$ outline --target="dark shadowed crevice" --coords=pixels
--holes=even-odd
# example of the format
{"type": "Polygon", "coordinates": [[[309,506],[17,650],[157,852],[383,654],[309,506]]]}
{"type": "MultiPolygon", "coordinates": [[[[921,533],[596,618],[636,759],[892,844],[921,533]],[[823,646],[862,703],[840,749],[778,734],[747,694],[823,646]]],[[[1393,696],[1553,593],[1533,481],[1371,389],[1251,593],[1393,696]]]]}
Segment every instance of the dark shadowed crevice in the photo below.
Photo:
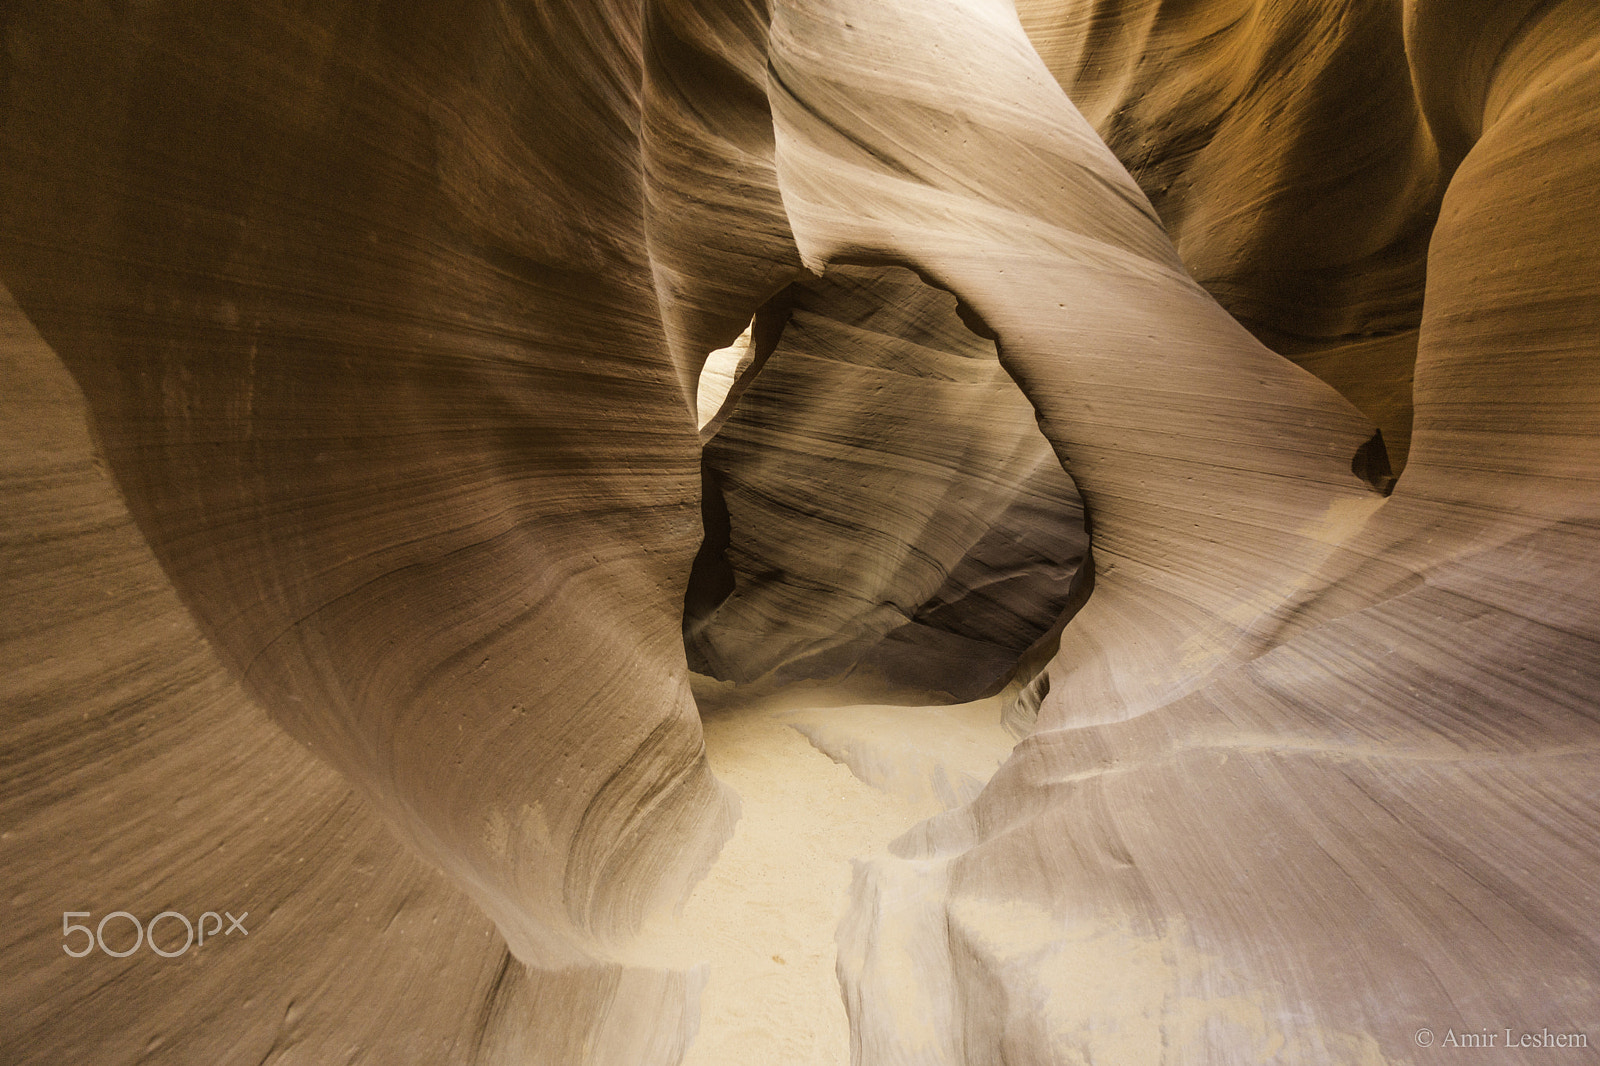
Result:
{"type": "Polygon", "coordinates": [[[1088,584],[1078,578],[1088,542],[1077,490],[1039,428],[1035,411],[999,363],[992,331],[951,294],[897,264],[837,264],[825,277],[798,280],[761,307],[751,324],[750,355],[720,408],[704,428],[702,517],[706,534],[685,595],[685,644],[691,667],[718,679],[766,688],[802,681],[843,683],[887,701],[964,701],[999,691],[1022,657],[1078,606],[1088,584]]]}
{"type": "Polygon", "coordinates": [[[1392,471],[1389,457],[1384,442],[1381,430],[1375,430],[1372,436],[1357,451],[1352,460],[1352,472],[1382,495],[1388,496],[1392,491],[1397,479],[1392,471]]]}
{"type": "Polygon", "coordinates": [[[702,493],[701,510],[704,538],[693,563],[685,597],[684,620],[685,645],[689,667],[698,673],[711,674],[711,669],[699,651],[701,644],[696,638],[700,629],[735,589],[735,574],[726,554],[731,542],[731,525],[728,511],[716,473],[702,461],[702,493]]]}

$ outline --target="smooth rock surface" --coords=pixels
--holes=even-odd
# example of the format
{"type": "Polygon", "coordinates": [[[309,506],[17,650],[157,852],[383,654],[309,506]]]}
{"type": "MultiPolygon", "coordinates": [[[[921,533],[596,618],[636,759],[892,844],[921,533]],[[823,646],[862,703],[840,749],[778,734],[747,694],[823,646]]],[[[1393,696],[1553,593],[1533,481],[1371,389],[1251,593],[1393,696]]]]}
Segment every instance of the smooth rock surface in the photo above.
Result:
{"type": "MultiPolygon", "coordinates": [[[[0,1051],[5,1062],[677,1064],[709,1021],[700,1054],[749,1055],[723,1023],[753,1015],[672,939],[674,904],[712,916],[762,904],[734,826],[739,804],[711,770],[689,662],[753,681],[873,673],[887,698],[853,714],[809,689],[808,758],[786,723],[751,768],[726,764],[771,836],[807,810],[806,780],[911,789],[827,850],[831,873],[913,817],[935,814],[857,865],[837,940],[850,1057],[861,1066],[979,1063],[1425,1063],[1456,1055],[1417,1033],[1549,1030],[1600,1039],[1600,723],[1600,198],[1600,11],[1588,0],[1148,0],[703,0],[306,6],[50,1],[0,14],[0,436],[0,675],[5,926],[0,1051]],[[176,958],[62,954],[57,911],[249,911],[249,935],[176,958]],[[997,689],[1020,661],[996,715],[1027,735],[978,794],[998,734],[880,705],[997,689]],[[750,325],[752,354],[714,419],[698,425],[700,366],[750,325]],[[1081,507],[1094,553],[1073,597],[1065,540],[1081,507]],[[921,332],[935,338],[911,374],[884,365],[921,332]],[[895,423],[863,424],[877,376],[895,423]],[[901,307],[887,343],[849,334],[901,307]],[[976,372],[956,383],[928,372],[949,357],[976,372]],[[728,560],[720,586],[695,560],[728,560]]],[[[797,895],[812,978],[829,889],[797,895]]],[[[1580,1062],[1593,1051],[1497,1046],[1484,1062],[1580,1062]]],[[[791,1030],[762,1047],[841,1058],[791,1030]]]]}

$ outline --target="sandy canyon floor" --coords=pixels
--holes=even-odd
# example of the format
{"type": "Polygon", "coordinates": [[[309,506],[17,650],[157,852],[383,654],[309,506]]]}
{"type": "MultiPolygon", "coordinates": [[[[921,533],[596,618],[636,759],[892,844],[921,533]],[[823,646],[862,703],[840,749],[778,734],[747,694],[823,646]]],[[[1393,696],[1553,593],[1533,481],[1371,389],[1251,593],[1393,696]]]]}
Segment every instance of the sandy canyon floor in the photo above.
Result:
{"type": "Polygon", "coordinates": [[[1001,726],[997,698],[953,707],[810,706],[800,697],[743,702],[708,693],[701,697],[708,757],[718,777],[739,794],[742,812],[734,835],[671,926],[640,947],[651,960],[707,965],[699,1030],[683,1066],[732,1066],[758,1062],[784,1062],[847,1066],[850,1061],[849,1028],[835,971],[835,930],[847,907],[853,861],[881,851],[903,831],[976,792],[1015,742],[1001,726]]]}

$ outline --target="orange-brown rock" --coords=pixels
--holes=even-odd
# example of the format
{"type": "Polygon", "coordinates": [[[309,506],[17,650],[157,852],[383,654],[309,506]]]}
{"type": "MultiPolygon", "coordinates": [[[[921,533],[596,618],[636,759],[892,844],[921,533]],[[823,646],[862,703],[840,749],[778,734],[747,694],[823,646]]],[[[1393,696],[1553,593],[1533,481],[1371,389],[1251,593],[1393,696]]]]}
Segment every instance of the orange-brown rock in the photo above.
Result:
{"type": "MultiPolygon", "coordinates": [[[[771,684],[846,674],[909,698],[1010,689],[1009,721],[1027,734],[984,789],[859,863],[837,957],[856,1063],[1422,1062],[1455,1031],[1589,1033],[1600,971],[1596,701],[1600,694],[1600,352],[1600,14],[1589,0],[1147,0],[697,0],[317,6],[50,1],[0,14],[0,366],[0,699],[7,924],[0,1058],[8,1062],[677,1063],[693,1043],[705,970],[649,956],[657,917],[686,896],[734,827],[738,803],[710,774],[688,666],[771,684]],[[182,958],[62,954],[55,912],[250,911],[248,935],[182,958]],[[754,319],[749,360],[717,419],[698,429],[700,367],[754,319]],[[1071,588],[1081,521],[1095,558],[1071,588]]],[[[886,742],[892,708],[874,707],[861,752],[844,711],[801,723],[820,748],[872,779],[945,771],[886,742]]],[[[1551,1049],[1498,1045],[1493,1062],[1550,1062],[1551,1049]]]]}

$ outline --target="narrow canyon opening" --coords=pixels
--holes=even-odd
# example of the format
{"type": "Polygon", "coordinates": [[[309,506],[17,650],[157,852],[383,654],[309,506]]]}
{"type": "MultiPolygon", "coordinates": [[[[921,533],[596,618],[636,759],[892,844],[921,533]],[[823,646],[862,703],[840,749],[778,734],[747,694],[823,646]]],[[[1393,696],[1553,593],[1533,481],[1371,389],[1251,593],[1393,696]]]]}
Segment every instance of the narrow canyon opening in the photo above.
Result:
{"type": "Polygon", "coordinates": [[[1081,499],[1037,425],[1034,410],[999,364],[994,343],[964,325],[954,297],[896,266],[835,265],[822,277],[797,280],[762,307],[736,342],[709,355],[698,385],[705,537],[685,600],[685,635],[711,768],[740,797],[741,815],[732,837],[672,925],[648,943],[681,965],[707,964],[698,1035],[684,1062],[708,1066],[762,1062],[849,1063],[849,1028],[836,967],[835,932],[851,907],[852,861],[878,854],[918,822],[971,801],[1014,745],[1043,687],[1042,667],[1061,629],[1087,597],[1088,544],[1081,499]]]}
{"type": "Polygon", "coordinates": [[[1088,550],[1081,497],[1037,425],[1035,411],[999,363],[994,343],[966,328],[953,297],[898,266],[835,265],[822,277],[796,281],[757,311],[747,344],[722,351],[703,380],[704,396],[728,396],[706,422],[702,459],[704,541],[685,596],[684,640],[691,669],[764,692],[797,682],[828,682],[865,696],[903,702],[962,702],[993,694],[1008,680],[1019,660],[1085,598],[1079,574],[1088,550]]]}

